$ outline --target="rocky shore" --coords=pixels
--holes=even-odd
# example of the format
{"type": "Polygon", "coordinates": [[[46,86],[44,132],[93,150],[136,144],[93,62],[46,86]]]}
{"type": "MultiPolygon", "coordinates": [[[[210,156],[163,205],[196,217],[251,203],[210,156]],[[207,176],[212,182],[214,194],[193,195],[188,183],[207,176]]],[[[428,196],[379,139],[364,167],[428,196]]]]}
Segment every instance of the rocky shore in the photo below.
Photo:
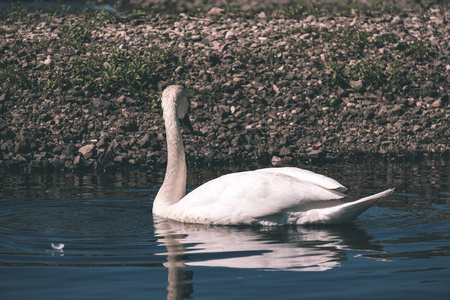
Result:
{"type": "Polygon", "coordinates": [[[408,11],[397,11],[383,7],[367,11],[354,7],[332,13],[291,4],[277,11],[241,11],[230,7],[192,10],[184,13],[167,14],[148,9],[120,14],[104,10],[78,13],[24,13],[18,6],[0,17],[0,169],[88,169],[107,170],[126,167],[146,168],[166,164],[164,127],[159,105],[160,93],[169,84],[181,84],[189,90],[191,101],[191,116],[194,132],[184,135],[187,158],[190,163],[205,164],[255,162],[263,163],[307,159],[349,159],[374,157],[413,158],[436,156],[448,158],[450,151],[449,101],[450,87],[450,10],[444,6],[408,11]]]}

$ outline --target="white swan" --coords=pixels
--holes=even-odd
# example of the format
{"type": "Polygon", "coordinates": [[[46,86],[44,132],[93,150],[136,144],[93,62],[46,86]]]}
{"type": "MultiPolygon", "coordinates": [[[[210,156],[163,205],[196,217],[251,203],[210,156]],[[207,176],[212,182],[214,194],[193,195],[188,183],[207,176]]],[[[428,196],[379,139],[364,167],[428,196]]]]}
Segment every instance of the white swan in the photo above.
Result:
{"type": "Polygon", "coordinates": [[[294,224],[331,224],[348,223],[375,203],[379,198],[389,195],[394,189],[389,189],[383,192],[352,202],[343,202],[338,200],[346,196],[342,192],[348,190],[335,180],[313,172],[292,167],[280,168],[270,168],[253,171],[234,173],[222,176],[206,183],[185,196],[187,171],[179,119],[187,119],[189,104],[187,90],[181,86],[171,85],[164,90],[161,98],[166,131],[168,156],[167,167],[164,181],[153,203],[153,213],[158,216],[183,222],[222,225],[256,224],[265,225],[294,224]]]}

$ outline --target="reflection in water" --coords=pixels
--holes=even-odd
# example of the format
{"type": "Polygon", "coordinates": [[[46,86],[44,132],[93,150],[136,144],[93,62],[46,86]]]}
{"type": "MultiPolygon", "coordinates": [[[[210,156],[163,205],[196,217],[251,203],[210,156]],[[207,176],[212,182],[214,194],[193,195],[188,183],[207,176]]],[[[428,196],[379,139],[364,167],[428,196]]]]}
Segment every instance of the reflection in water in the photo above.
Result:
{"type": "Polygon", "coordinates": [[[168,294],[167,299],[170,300],[190,298],[191,294],[193,291],[192,285],[186,283],[186,279],[191,279],[192,275],[187,271],[185,262],[186,250],[185,244],[178,241],[184,237],[182,235],[178,235],[172,232],[169,233],[170,229],[167,225],[161,222],[158,226],[155,222],[156,229],[158,228],[163,232],[167,232],[167,234],[162,234],[164,244],[168,250],[167,261],[164,265],[168,270],[168,288],[167,286],[168,294]]]}
{"type": "Polygon", "coordinates": [[[192,273],[187,273],[186,266],[196,266],[238,268],[291,271],[324,271],[341,266],[342,262],[347,260],[346,250],[382,251],[381,246],[370,243],[370,236],[363,230],[354,225],[331,227],[318,226],[310,227],[235,227],[213,226],[194,224],[185,224],[169,220],[155,219],[155,233],[167,249],[167,253],[162,253],[157,255],[167,255],[168,281],[168,299],[183,299],[189,296],[193,291],[192,286],[186,283],[186,277],[192,277],[192,273]]]}

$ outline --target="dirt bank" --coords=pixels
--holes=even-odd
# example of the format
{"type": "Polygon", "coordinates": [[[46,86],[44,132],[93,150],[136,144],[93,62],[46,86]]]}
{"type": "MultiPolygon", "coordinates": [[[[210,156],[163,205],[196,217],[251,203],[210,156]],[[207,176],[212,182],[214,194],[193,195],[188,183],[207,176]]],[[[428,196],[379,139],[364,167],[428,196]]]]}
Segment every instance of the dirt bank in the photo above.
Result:
{"type": "Polygon", "coordinates": [[[0,19],[0,165],[2,169],[27,168],[46,168],[69,169],[90,168],[105,169],[129,166],[147,167],[165,163],[164,130],[158,102],[161,91],[169,84],[181,84],[187,87],[191,95],[194,133],[185,136],[188,161],[202,163],[236,163],[242,161],[269,161],[277,157],[285,159],[352,159],[356,157],[399,157],[448,156],[450,150],[449,107],[450,75],[449,48],[450,12],[445,6],[406,12],[382,9],[369,11],[351,9],[331,13],[292,6],[279,11],[260,11],[256,13],[229,8],[191,11],[179,14],[161,14],[150,10],[123,14],[104,11],[70,14],[66,13],[24,14],[18,8],[6,14],[0,19]]]}

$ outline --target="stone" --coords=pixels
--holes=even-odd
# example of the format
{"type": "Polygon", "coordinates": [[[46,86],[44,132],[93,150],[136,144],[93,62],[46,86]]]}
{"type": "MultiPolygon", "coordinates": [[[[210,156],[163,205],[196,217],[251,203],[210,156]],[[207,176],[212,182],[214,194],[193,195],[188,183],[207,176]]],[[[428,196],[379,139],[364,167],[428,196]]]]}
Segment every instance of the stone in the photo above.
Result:
{"type": "Polygon", "coordinates": [[[307,157],[314,158],[319,158],[323,155],[323,151],[320,149],[316,150],[316,149],[309,151],[307,155],[309,156],[307,157]]]}
{"type": "Polygon", "coordinates": [[[443,106],[442,103],[441,99],[437,99],[439,100],[436,100],[430,105],[435,108],[439,108],[443,106]]]}
{"type": "Polygon", "coordinates": [[[208,12],[207,14],[210,15],[222,15],[224,13],[224,9],[216,7],[212,7],[208,12]]]}
{"type": "Polygon", "coordinates": [[[266,19],[267,17],[265,12],[263,11],[256,16],[261,19],[266,19]]]}
{"type": "Polygon", "coordinates": [[[225,39],[228,40],[236,39],[236,36],[234,32],[232,31],[228,31],[225,36],[225,39]]]}
{"type": "Polygon", "coordinates": [[[280,156],[284,156],[292,154],[291,153],[291,151],[287,148],[283,146],[280,151],[279,154],[280,156]]]}
{"type": "Polygon", "coordinates": [[[82,147],[78,150],[79,153],[85,157],[88,153],[92,152],[95,146],[94,144],[90,144],[86,145],[82,147]]]}
{"type": "Polygon", "coordinates": [[[73,162],[73,165],[79,165],[82,161],[82,159],[80,155],[76,156],[73,162]]]}
{"type": "Polygon", "coordinates": [[[350,85],[354,90],[358,91],[362,90],[363,86],[363,84],[362,80],[358,80],[356,81],[350,81],[350,85]]]}

